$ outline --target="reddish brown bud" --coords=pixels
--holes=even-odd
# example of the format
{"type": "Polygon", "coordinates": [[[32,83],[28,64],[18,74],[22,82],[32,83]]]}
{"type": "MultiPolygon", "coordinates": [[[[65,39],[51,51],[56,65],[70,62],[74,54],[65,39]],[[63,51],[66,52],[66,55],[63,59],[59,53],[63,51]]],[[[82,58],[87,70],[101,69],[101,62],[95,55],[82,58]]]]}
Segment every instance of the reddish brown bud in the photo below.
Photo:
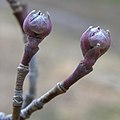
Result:
{"type": "Polygon", "coordinates": [[[39,11],[37,13],[34,9],[32,12],[30,12],[24,21],[23,26],[23,28],[26,34],[32,37],[36,37],[42,39],[48,35],[49,35],[50,31],[51,33],[52,26],[49,13],[48,12],[45,14],[43,14],[43,13],[39,11]]]}
{"type": "Polygon", "coordinates": [[[100,50],[99,57],[105,53],[108,49],[109,48],[111,43],[111,39],[109,30],[105,30],[100,28],[99,26],[94,28],[91,26],[82,34],[82,35],[80,40],[82,52],[84,57],[86,53],[91,49],[97,46],[98,46],[100,50]]]}

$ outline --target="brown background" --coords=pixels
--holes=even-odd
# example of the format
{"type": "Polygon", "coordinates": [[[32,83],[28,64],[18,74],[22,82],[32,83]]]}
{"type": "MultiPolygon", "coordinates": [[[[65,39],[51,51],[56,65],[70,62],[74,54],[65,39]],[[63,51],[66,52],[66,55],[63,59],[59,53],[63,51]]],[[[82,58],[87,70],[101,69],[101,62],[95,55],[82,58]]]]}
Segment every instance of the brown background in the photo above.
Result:
{"type": "MultiPolygon", "coordinates": [[[[37,93],[36,98],[40,97],[43,94],[58,82],[65,79],[75,68],[79,62],[79,61],[83,59],[79,45],[79,40],[82,33],[91,25],[96,26],[100,25],[102,28],[109,29],[111,33],[112,39],[112,44],[108,52],[98,60],[94,67],[94,71],[82,79],[76,84],[64,95],[60,96],[56,98],[46,105],[42,110],[35,113],[31,116],[30,120],[120,120],[120,79],[119,81],[120,73],[120,9],[120,0],[99,0],[101,1],[93,0],[29,0],[25,0],[29,7],[29,11],[34,9],[44,11],[42,12],[49,11],[50,13],[53,26],[52,33],[44,40],[40,46],[40,50],[37,54],[37,63],[39,71],[39,77],[37,81],[37,93]]],[[[10,8],[8,4],[5,0],[0,0],[0,111],[7,113],[5,114],[11,113],[12,107],[12,98],[14,91],[14,87],[16,76],[16,69],[21,59],[23,53],[24,45],[22,39],[22,33],[18,24],[16,20],[12,14],[12,10],[10,8]]],[[[27,78],[25,82],[24,89],[25,93],[27,92],[29,83],[27,78]]]]}

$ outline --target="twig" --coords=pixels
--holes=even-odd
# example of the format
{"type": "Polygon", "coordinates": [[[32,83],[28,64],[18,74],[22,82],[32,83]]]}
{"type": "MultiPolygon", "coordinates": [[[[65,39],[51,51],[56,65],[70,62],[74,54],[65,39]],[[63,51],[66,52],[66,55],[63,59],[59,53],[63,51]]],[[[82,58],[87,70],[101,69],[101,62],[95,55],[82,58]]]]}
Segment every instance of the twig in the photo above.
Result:
{"type": "Polygon", "coordinates": [[[16,81],[15,94],[13,98],[13,114],[12,112],[13,116],[12,119],[15,120],[19,120],[19,113],[20,113],[23,100],[23,83],[26,76],[29,71],[28,68],[29,70],[29,63],[32,57],[35,55],[39,48],[38,47],[34,49],[31,48],[29,42],[25,47],[25,52],[21,63],[18,67],[17,79],[16,81]]]}
{"type": "Polygon", "coordinates": [[[39,110],[43,108],[43,105],[47,103],[51,100],[58,95],[65,93],[69,88],[70,87],[75,83],[81,78],[89,73],[93,70],[92,66],[96,63],[97,59],[101,56],[107,51],[110,46],[111,42],[110,34],[108,30],[104,30],[99,27],[94,28],[92,27],[91,27],[86,30],[81,37],[81,46],[84,58],[84,60],[82,60],[75,70],[68,78],[63,81],[59,83],[45,94],[41,97],[38,99],[34,100],[31,104],[21,111],[21,118],[25,120],[25,119],[29,118],[31,114],[37,110],[39,110]]]}
{"type": "MultiPolygon", "coordinates": [[[[31,61],[29,67],[30,65],[29,77],[29,89],[28,94],[24,96],[24,98],[22,108],[25,108],[35,97],[36,92],[36,88],[37,72],[37,68],[35,60],[36,60],[35,57],[36,56],[34,56],[31,61]]],[[[27,5],[22,3],[20,0],[7,0],[11,7],[13,11],[14,16],[15,16],[21,28],[23,34],[24,40],[23,38],[25,44],[27,42],[27,38],[25,32],[24,34],[23,26],[23,22],[25,18],[27,15],[27,5]]]]}
{"type": "MultiPolygon", "coordinates": [[[[21,110],[20,119],[20,120],[24,120],[29,118],[32,113],[43,108],[44,105],[57,96],[61,94],[66,93],[66,92],[71,85],[72,85],[78,80],[92,71],[92,68],[88,70],[86,69],[86,65],[82,62],[81,62],[71,76],[69,77],[65,80],[61,82],[57,83],[57,85],[55,86],[42,96],[39,98],[34,100],[25,108],[21,110]]],[[[7,116],[5,116],[7,117],[3,119],[5,120],[11,120],[11,115],[7,116]]]]}
{"type": "Polygon", "coordinates": [[[23,96],[22,98],[23,92],[23,83],[26,76],[29,71],[28,68],[29,68],[29,64],[34,55],[36,54],[39,49],[38,44],[39,46],[39,44],[51,31],[51,23],[50,18],[48,14],[46,15],[39,13],[41,12],[36,13],[35,11],[32,11],[26,18],[23,25],[24,30],[27,35],[27,43],[25,44],[25,48],[23,57],[20,64],[18,68],[17,78],[15,88],[15,94],[13,98],[13,107],[12,120],[20,120],[20,113],[23,101],[23,96]],[[32,26],[32,22],[37,22],[37,24],[39,19],[40,27],[38,23],[37,25],[37,29],[36,26],[32,26]],[[38,30],[40,29],[40,34],[38,30]],[[38,17],[36,20],[36,16],[38,17]],[[31,19],[32,16],[32,21],[31,19]],[[29,28],[32,27],[31,29],[29,28]]]}
{"type": "MultiPolygon", "coordinates": [[[[111,40],[109,31],[105,31],[105,30],[98,28],[100,27],[94,28],[88,28],[88,30],[84,32],[81,38],[81,46],[84,58],[79,64],[75,70],[68,78],[63,81],[59,83],[51,89],[45,94],[39,98],[34,100],[34,101],[25,108],[21,110],[22,102],[22,97],[23,83],[26,76],[28,72],[28,69],[29,63],[31,59],[36,53],[39,49],[38,46],[39,44],[43,39],[45,37],[50,33],[51,29],[51,24],[49,16],[46,17],[46,16],[39,11],[39,12],[32,11],[27,17],[24,23],[23,27],[28,36],[28,41],[26,45],[25,46],[25,50],[24,55],[22,59],[21,63],[18,68],[18,71],[16,84],[15,95],[13,101],[13,109],[12,120],[24,120],[30,117],[31,114],[37,110],[39,110],[43,108],[43,105],[47,103],[55,97],[66,92],[69,88],[81,78],[88,74],[89,73],[93,70],[93,66],[96,62],[98,58],[106,52],[110,46],[111,40]],[[38,26],[38,23],[47,23],[45,24],[39,24],[38,26]],[[40,30],[37,28],[41,28],[40,30]]],[[[1,112],[0,116],[2,119],[0,120],[11,120],[11,115],[4,117],[4,114],[2,113],[1,112]]]]}
{"type": "Polygon", "coordinates": [[[51,89],[45,94],[39,98],[32,101],[32,103],[28,105],[25,109],[21,110],[21,115],[20,115],[23,120],[28,119],[32,113],[43,108],[43,104],[44,105],[57,96],[61,94],[66,93],[66,92],[71,85],[72,85],[81,78],[86,75],[92,71],[92,68],[88,70],[86,69],[85,65],[82,64],[84,63],[80,63],[77,68],[69,78],[64,81],[59,83],[51,89]]]}

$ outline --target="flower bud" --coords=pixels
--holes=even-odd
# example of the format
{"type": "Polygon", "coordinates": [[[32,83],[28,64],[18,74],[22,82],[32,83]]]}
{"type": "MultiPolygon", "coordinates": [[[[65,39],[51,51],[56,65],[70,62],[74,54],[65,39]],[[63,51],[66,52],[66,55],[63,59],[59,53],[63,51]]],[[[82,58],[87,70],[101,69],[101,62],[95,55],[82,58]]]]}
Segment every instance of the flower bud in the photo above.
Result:
{"type": "Polygon", "coordinates": [[[99,57],[106,52],[109,48],[111,43],[111,39],[109,30],[106,30],[102,29],[98,26],[99,27],[94,27],[90,26],[82,35],[80,39],[81,47],[83,55],[84,57],[86,53],[87,52],[91,49],[97,46],[98,46],[100,50],[100,54],[99,57]]]}
{"type": "Polygon", "coordinates": [[[43,14],[43,13],[39,11],[37,13],[34,9],[32,12],[30,12],[24,21],[23,25],[23,29],[27,35],[30,35],[28,36],[33,37],[42,38],[42,39],[48,35],[49,35],[50,31],[51,33],[52,26],[49,13],[47,11],[46,14],[43,14]]]}

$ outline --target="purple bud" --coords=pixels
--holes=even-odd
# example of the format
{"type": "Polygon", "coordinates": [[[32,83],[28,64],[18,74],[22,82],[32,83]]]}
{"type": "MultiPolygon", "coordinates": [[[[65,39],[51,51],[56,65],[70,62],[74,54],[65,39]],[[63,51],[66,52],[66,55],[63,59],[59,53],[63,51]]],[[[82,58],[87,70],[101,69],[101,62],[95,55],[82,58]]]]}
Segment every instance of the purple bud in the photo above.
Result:
{"type": "Polygon", "coordinates": [[[99,27],[94,27],[90,26],[82,35],[80,40],[82,52],[84,57],[86,53],[87,52],[91,49],[97,46],[98,46],[100,50],[100,54],[99,57],[105,53],[109,48],[111,43],[111,39],[109,30],[106,30],[102,29],[98,26],[99,27]]]}
{"type": "Polygon", "coordinates": [[[48,35],[49,35],[50,31],[51,33],[52,26],[49,13],[47,11],[46,14],[43,14],[43,13],[39,11],[37,13],[34,9],[33,11],[29,13],[24,21],[23,25],[23,29],[27,35],[29,35],[31,37],[36,37],[41,39],[42,37],[42,39],[48,35]]]}

